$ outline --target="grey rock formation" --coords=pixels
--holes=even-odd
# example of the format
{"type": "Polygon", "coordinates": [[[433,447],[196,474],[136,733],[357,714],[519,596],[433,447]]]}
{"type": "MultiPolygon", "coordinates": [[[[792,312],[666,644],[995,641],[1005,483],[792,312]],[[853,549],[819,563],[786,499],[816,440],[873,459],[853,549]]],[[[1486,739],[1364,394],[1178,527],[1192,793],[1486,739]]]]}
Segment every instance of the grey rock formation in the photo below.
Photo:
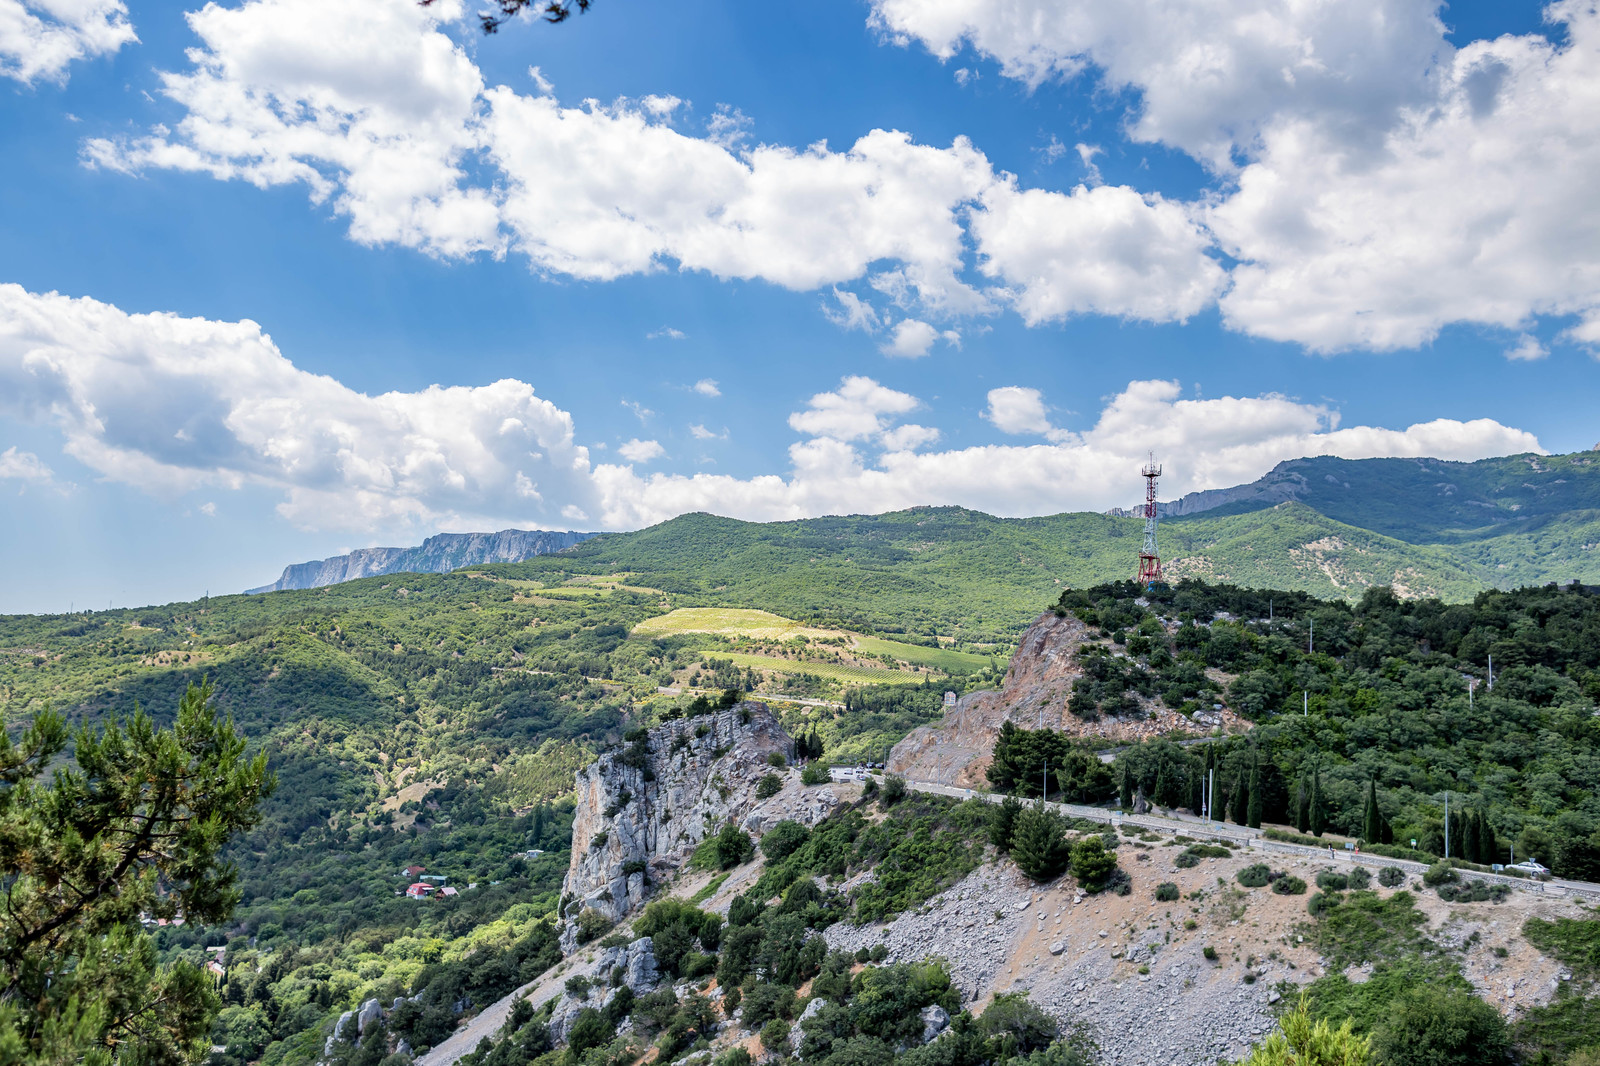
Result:
{"type": "Polygon", "coordinates": [[[314,588],[362,578],[393,573],[442,573],[474,564],[494,562],[518,562],[536,556],[562,551],[598,534],[585,532],[506,530],[495,533],[442,533],[426,539],[420,547],[379,547],[363,549],[340,556],[287,566],[277,581],[248,591],[250,595],[282,590],[314,588]]]}
{"type": "Polygon", "coordinates": [[[930,1005],[922,1010],[920,1016],[924,1026],[922,1037],[922,1042],[926,1044],[938,1036],[949,1026],[950,1018],[947,1012],[941,1007],[937,1005],[930,1005]]]}
{"type": "Polygon", "coordinates": [[[367,1031],[369,1026],[382,1018],[383,1013],[379,999],[371,998],[362,1003],[357,1016],[358,1033],[364,1035],[367,1031]]]}
{"type": "Polygon", "coordinates": [[[335,1043],[341,1039],[345,1027],[356,1013],[352,1011],[345,1011],[339,1017],[325,1043],[324,1050],[324,1059],[332,1055],[335,1043]]]}
{"type": "Polygon", "coordinates": [[[651,882],[666,878],[705,839],[730,821],[739,825],[757,806],[755,786],[769,769],[768,756],[774,752],[792,760],[795,743],[763,703],[747,701],[732,708],[697,717],[674,720],[650,730],[645,741],[635,741],[607,753],[576,774],[576,807],[570,863],[562,891],[569,901],[564,916],[572,917],[590,907],[612,921],[619,920],[644,903],[651,882]]]}
{"type": "Polygon", "coordinates": [[[653,951],[653,942],[651,937],[641,937],[623,946],[598,950],[595,959],[594,972],[604,980],[618,967],[625,971],[624,983],[636,995],[642,995],[654,990],[659,982],[658,966],[653,951]]]}
{"type": "Polygon", "coordinates": [[[798,1050],[804,1037],[804,1023],[814,1017],[828,1005],[829,1000],[820,997],[810,1000],[802,1013],[790,1027],[789,1042],[792,1049],[798,1050]]]}

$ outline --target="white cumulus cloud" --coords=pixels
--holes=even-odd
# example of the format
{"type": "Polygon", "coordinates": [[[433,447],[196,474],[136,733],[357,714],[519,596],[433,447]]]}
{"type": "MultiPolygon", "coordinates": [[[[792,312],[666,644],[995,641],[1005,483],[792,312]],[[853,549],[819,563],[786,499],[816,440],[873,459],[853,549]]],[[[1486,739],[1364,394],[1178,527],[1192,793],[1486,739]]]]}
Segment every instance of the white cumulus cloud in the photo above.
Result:
{"type": "Polygon", "coordinates": [[[696,382],[692,387],[693,391],[708,398],[716,398],[721,396],[719,384],[715,379],[705,378],[696,382]]]}
{"type": "Polygon", "coordinates": [[[128,18],[126,5],[119,0],[0,0],[0,74],[27,85],[40,81],[66,82],[68,66],[75,60],[112,54],[138,38],[128,18]]]}
{"type": "Polygon", "coordinates": [[[564,505],[598,511],[588,451],[574,443],[572,419],[524,383],[509,379],[478,387],[440,387],[370,396],[294,366],[253,321],[227,323],[167,314],[130,314],[92,299],[29,293],[15,285],[0,285],[0,414],[57,428],[67,453],[105,477],[166,496],[203,486],[265,485],[281,491],[280,513],[302,527],[355,529],[509,519],[558,526],[564,505]]]}
{"type": "Polygon", "coordinates": [[[662,456],[665,452],[664,447],[658,442],[654,440],[642,440],[634,438],[619,446],[617,450],[620,455],[631,462],[646,462],[662,456]]]}
{"type": "Polygon", "coordinates": [[[788,422],[793,430],[813,436],[827,437],[840,441],[851,441],[880,434],[895,417],[917,409],[921,404],[915,396],[886,387],[867,376],[845,377],[837,390],[819,393],[811,397],[806,410],[790,414],[788,422]]]}
{"type": "MultiPolygon", "coordinates": [[[[1276,395],[1184,400],[1178,381],[1136,381],[1104,404],[1090,430],[1070,432],[1050,428],[1044,395],[1016,385],[993,391],[987,416],[1003,429],[1045,433],[1048,443],[934,450],[938,429],[900,420],[925,406],[918,397],[857,375],[813,396],[788,421],[801,438],[788,449],[788,470],[747,477],[638,472],[632,464],[661,457],[659,441],[631,439],[618,450],[625,463],[597,463],[575,442],[572,417],[521,381],[368,396],[294,366],[253,321],[227,323],[167,314],[129,314],[104,303],[0,285],[0,416],[55,428],[67,453],[104,477],[167,497],[203,486],[227,489],[261,485],[281,494],[280,514],[302,527],[377,531],[415,526],[513,524],[632,528],[698,509],[754,520],[890,510],[918,504],[958,504],[1010,516],[1125,504],[1148,449],[1167,464],[1166,495],[1251,481],[1282,460],[1306,455],[1425,456],[1461,460],[1542,449],[1533,435],[1488,419],[1437,419],[1400,429],[1341,425],[1337,410],[1276,395]]],[[[0,468],[25,477],[49,474],[35,456],[12,449],[0,455],[0,468]]]]}
{"type": "Polygon", "coordinates": [[[0,453],[0,479],[10,479],[48,483],[53,479],[53,471],[33,452],[19,451],[15,445],[0,453]]]}
{"type": "Polygon", "coordinates": [[[1052,428],[1040,390],[1021,386],[1005,386],[990,390],[987,394],[988,404],[983,416],[1004,433],[1016,435],[1028,434],[1041,435],[1050,432],[1052,428]]]}

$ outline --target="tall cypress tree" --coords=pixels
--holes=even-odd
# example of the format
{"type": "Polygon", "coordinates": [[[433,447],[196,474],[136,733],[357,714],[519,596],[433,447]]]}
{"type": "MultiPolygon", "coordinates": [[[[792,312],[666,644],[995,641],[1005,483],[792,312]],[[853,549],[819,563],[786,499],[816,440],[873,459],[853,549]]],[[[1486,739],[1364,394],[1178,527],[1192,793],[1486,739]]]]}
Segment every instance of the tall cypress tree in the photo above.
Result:
{"type": "Polygon", "coordinates": [[[1189,809],[1194,815],[1199,816],[1203,813],[1204,788],[1203,773],[1203,767],[1197,771],[1191,761],[1189,777],[1189,809]]]}
{"type": "Polygon", "coordinates": [[[1119,796],[1119,805],[1123,811],[1131,810],[1133,803],[1133,782],[1129,763],[1125,760],[1123,764],[1119,796]]]}
{"type": "Polygon", "coordinates": [[[1248,778],[1242,769],[1236,779],[1230,800],[1229,817],[1235,824],[1243,825],[1247,822],[1249,797],[1248,792],[1248,778]]]}
{"type": "Polygon", "coordinates": [[[1293,822],[1297,832],[1304,833],[1309,832],[1310,822],[1310,806],[1307,782],[1303,772],[1298,779],[1292,808],[1293,822]]]}
{"type": "Polygon", "coordinates": [[[1320,786],[1320,771],[1313,770],[1309,801],[1310,812],[1308,817],[1309,829],[1313,835],[1320,838],[1325,830],[1326,826],[1326,818],[1320,786]]]}
{"type": "Polygon", "coordinates": [[[1262,820],[1263,802],[1261,763],[1258,749],[1253,755],[1249,783],[1246,814],[1246,824],[1252,828],[1260,828],[1262,820]]]}
{"type": "Polygon", "coordinates": [[[1152,798],[1156,804],[1162,806],[1168,806],[1166,801],[1168,788],[1168,782],[1165,763],[1159,763],[1152,798]]]}
{"type": "Polygon", "coordinates": [[[1476,863],[1480,861],[1480,849],[1477,830],[1478,823],[1475,814],[1469,811],[1462,818],[1461,856],[1467,861],[1476,863]]]}
{"type": "Polygon", "coordinates": [[[1382,834],[1382,817],[1377,798],[1375,778],[1369,781],[1369,787],[1364,811],[1362,839],[1368,844],[1381,843],[1382,834]]]}

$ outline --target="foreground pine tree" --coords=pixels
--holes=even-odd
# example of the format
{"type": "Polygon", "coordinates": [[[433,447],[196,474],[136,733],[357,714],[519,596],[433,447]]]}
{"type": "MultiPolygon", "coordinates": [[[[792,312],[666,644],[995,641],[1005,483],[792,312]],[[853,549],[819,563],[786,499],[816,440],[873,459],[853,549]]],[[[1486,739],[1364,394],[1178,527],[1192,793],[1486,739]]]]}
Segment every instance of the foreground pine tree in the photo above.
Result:
{"type": "Polygon", "coordinates": [[[1282,1016],[1279,1029],[1254,1049],[1238,1066],[1368,1066],[1372,1061],[1370,1038],[1354,1035],[1348,1018],[1337,1030],[1326,1021],[1312,1021],[1307,1000],[1303,995],[1296,1007],[1282,1016]]]}
{"type": "Polygon", "coordinates": [[[197,1060],[206,1053],[218,1002],[208,975],[190,964],[159,965],[154,942],[141,928],[141,918],[211,923],[225,919],[237,904],[236,872],[218,857],[229,836],[258,823],[257,804],[274,786],[263,755],[247,760],[244,740],[210,705],[211,688],[191,686],[181,700],[172,728],[160,730],[140,708],[126,724],[113,718],[98,734],[85,726],[72,736],[73,761],[55,767],[69,740],[66,722],[52,710],[42,711],[14,743],[0,732],[0,975],[0,1059],[8,1063],[172,1063],[197,1060]]]}

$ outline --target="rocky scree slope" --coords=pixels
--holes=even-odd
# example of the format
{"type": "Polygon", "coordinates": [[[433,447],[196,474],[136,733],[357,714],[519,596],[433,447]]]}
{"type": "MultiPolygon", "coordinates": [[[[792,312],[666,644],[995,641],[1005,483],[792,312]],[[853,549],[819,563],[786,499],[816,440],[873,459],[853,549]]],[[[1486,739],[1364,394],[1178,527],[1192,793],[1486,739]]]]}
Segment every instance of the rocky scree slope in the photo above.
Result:
{"type": "MultiPolygon", "coordinates": [[[[1025,729],[1049,728],[1077,735],[1133,740],[1164,735],[1176,728],[1193,727],[1189,720],[1157,702],[1148,706],[1144,717],[1104,717],[1092,722],[1069,714],[1068,701],[1073,682],[1083,675],[1075,656],[1089,635],[1089,627],[1071,614],[1061,618],[1049,611],[1035,620],[1021,639],[999,690],[983,690],[966,694],[938,724],[916,728],[891,750],[887,770],[914,780],[972,788],[986,783],[985,775],[1001,725],[1008,720],[1025,729]]],[[[1242,723],[1225,711],[1202,724],[1232,726],[1242,723]]]]}
{"type": "MultiPolygon", "coordinates": [[[[830,948],[850,951],[882,944],[889,962],[944,958],[967,1006],[979,1013],[999,994],[1026,991],[1033,1002],[1066,1026],[1081,1025],[1098,1046],[1101,1066],[1197,1066],[1240,1059],[1273,1029],[1281,996],[1328,973],[1328,962],[1312,944],[1306,895],[1279,895],[1266,888],[1245,889],[1236,878],[1246,865],[1264,861],[1310,882],[1324,869],[1346,874],[1353,866],[1343,855],[1332,861],[1274,855],[1250,849],[1185,868],[1175,864],[1184,838],[1125,842],[1118,849],[1120,866],[1130,876],[1131,892],[1087,894],[1068,876],[1043,885],[1027,879],[1008,861],[991,862],[920,907],[886,923],[858,926],[840,922],[824,932],[830,948]],[[1163,881],[1177,885],[1180,899],[1161,903],[1154,892],[1163,881]]],[[[1381,897],[1407,893],[1427,920],[1421,931],[1453,960],[1479,995],[1513,1019],[1524,1009],[1549,1002],[1570,972],[1532,947],[1519,932],[1527,918],[1582,917],[1586,912],[1574,901],[1518,891],[1502,903],[1448,904],[1413,881],[1399,888],[1373,888],[1381,897]]],[[[1374,969],[1370,962],[1341,970],[1353,982],[1365,981],[1374,969]]]]}

